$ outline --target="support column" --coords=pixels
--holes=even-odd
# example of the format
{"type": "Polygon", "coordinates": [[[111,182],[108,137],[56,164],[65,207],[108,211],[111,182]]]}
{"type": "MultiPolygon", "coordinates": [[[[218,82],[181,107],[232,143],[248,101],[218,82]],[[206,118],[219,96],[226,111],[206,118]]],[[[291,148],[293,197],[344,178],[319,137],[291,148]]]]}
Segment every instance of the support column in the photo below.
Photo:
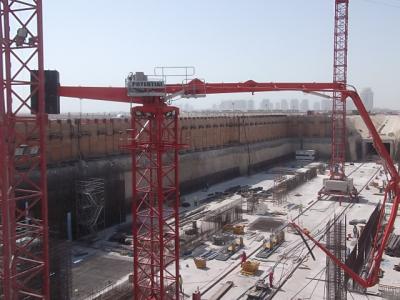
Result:
{"type": "Polygon", "coordinates": [[[0,96],[0,178],[0,202],[1,218],[0,223],[1,281],[0,299],[50,299],[49,288],[48,220],[46,162],[47,116],[45,111],[43,47],[42,0],[31,0],[21,1],[1,0],[0,5],[0,34],[1,42],[0,69],[2,86],[0,96]],[[36,98],[36,107],[32,104],[36,98]]]}
{"type": "Polygon", "coordinates": [[[134,287],[134,299],[179,299],[179,213],[178,134],[178,108],[168,106],[160,100],[140,107],[133,107],[132,112],[132,134],[131,138],[132,156],[132,189],[133,193],[132,206],[133,224],[132,222],[134,261],[133,283],[134,287]]]}

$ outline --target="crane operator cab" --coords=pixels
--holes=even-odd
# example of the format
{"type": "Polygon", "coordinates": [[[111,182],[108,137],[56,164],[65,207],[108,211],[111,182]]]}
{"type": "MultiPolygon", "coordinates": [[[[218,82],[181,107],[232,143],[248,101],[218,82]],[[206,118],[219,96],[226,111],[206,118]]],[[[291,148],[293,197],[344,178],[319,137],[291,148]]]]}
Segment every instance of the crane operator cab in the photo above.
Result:
{"type": "Polygon", "coordinates": [[[138,72],[134,73],[130,72],[126,79],[125,83],[127,90],[127,95],[130,97],[161,97],[166,95],[165,84],[163,80],[155,79],[149,79],[147,75],[142,72],[138,72]]]}

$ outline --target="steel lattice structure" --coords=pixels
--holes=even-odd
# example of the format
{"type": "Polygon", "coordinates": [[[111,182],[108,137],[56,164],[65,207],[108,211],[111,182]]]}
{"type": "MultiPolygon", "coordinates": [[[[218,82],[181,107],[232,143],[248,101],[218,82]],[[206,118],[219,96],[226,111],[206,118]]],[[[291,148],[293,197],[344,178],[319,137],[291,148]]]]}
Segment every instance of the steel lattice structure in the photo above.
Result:
{"type": "MultiPolygon", "coordinates": [[[[179,299],[179,223],[178,206],[179,202],[178,131],[178,108],[167,106],[166,101],[174,96],[195,97],[208,94],[279,91],[324,92],[336,94],[341,103],[336,103],[337,119],[344,123],[345,98],[352,98],[371,134],[377,153],[383,158],[391,179],[385,192],[385,202],[390,191],[394,196],[391,213],[384,230],[378,230],[374,239],[373,252],[368,265],[369,271],[366,278],[354,272],[308,234],[304,233],[313,241],[357,282],[364,286],[375,285],[384,249],[395,220],[400,200],[400,178],[394,165],[356,91],[347,89],[345,77],[340,80],[340,74],[345,74],[347,66],[347,0],[336,0],[337,14],[335,18],[339,31],[335,35],[335,71],[337,76],[333,83],[260,83],[250,80],[243,83],[209,83],[196,79],[184,84],[169,84],[164,87],[162,96],[155,97],[148,95],[160,93],[160,89],[150,88],[136,96],[128,95],[127,87],[115,88],[93,87],[60,87],[58,91],[59,96],[124,102],[142,105],[132,109],[132,132],[130,148],[132,152],[132,178],[133,196],[132,203],[134,246],[134,270],[133,281],[134,299],[179,299]]],[[[44,109],[44,93],[42,8],[40,0],[22,1],[2,0],[1,5],[1,23],[0,27],[2,54],[0,62],[3,86],[0,101],[0,118],[1,250],[1,273],[3,285],[2,293],[5,299],[16,299],[24,297],[49,299],[49,283],[45,138],[46,115],[44,109]],[[33,116],[21,116],[22,109],[32,110],[28,103],[34,93],[38,93],[39,108],[33,116]],[[29,80],[33,69],[37,69],[38,73],[33,73],[33,81],[29,80]],[[39,178],[36,183],[31,178],[39,178]]],[[[335,133],[335,162],[344,162],[344,135],[335,133]]],[[[382,229],[385,206],[383,203],[377,228],[382,229]]],[[[337,171],[335,177],[344,178],[344,166],[337,171]]]]}
{"type": "Polygon", "coordinates": [[[5,299],[49,299],[49,267],[48,244],[47,199],[46,161],[45,152],[46,121],[47,117],[44,110],[43,36],[42,27],[42,9],[40,0],[15,1],[3,0],[1,4],[1,16],[0,29],[2,54],[0,59],[1,71],[2,92],[0,96],[0,141],[1,226],[1,265],[2,293],[5,299]],[[33,94],[37,94],[38,104],[38,109],[31,108],[29,104],[33,94]],[[26,115],[32,111],[34,115],[26,115]]]}
{"type": "Polygon", "coordinates": [[[133,280],[134,286],[133,291],[134,299],[150,299],[154,297],[161,299],[179,299],[179,214],[178,141],[178,108],[166,105],[162,99],[154,98],[152,104],[132,108],[132,133],[131,137],[132,161],[132,189],[133,193],[132,212],[133,220],[132,224],[134,264],[133,280]]]}
{"type": "MultiPolygon", "coordinates": [[[[336,91],[333,93],[332,106],[332,137],[331,148],[332,146],[331,156],[330,175],[332,179],[345,179],[345,158],[346,136],[346,102],[341,92],[336,91]]],[[[347,61],[348,39],[348,10],[349,0],[335,0],[335,15],[334,38],[334,54],[333,77],[333,82],[345,84],[347,83],[347,61]]]]}
{"type": "Polygon", "coordinates": [[[165,103],[169,96],[178,94],[184,97],[195,97],[199,95],[208,94],[274,91],[311,91],[330,92],[343,89],[344,85],[333,83],[259,83],[251,80],[243,83],[206,83],[196,78],[186,84],[168,84],[163,90],[164,96],[157,97],[145,95],[158,92],[149,90],[143,93],[143,96],[129,97],[126,88],[82,87],[70,87],[60,86],[59,91],[59,96],[135,103],[143,105],[132,108],[131,113],[132,122],[131,141],[129,147],[132,151],[132,210],[133,254],[134,258],[133,275],[133,292],[135,300],[153,299],[179,299],[179,167],[178,150],[180,146],[178,130],[178,109],[165,103]]]}

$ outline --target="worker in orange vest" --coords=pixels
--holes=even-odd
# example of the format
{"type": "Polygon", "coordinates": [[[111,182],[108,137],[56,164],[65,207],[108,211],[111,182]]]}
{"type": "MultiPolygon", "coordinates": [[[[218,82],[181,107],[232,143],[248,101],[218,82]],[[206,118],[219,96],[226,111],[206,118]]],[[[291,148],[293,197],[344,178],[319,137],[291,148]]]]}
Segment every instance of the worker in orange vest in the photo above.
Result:
{"type": "Polygon", "coordinates": [[[201,294],[198,286],[197,289],[192,295],[192,299],[195,300],[201,300],[201,294]]]}
{"type": "Polygon", "coordinates": [[[247,256],[245,251],[244,250],[241,256],[241,265],[247,261],[247,256]]]}
{"type": "Polygon", "coordinates": [[[272,267],[271,269],[268,276],[269,276],[269,282],[270,288],[273,288],[273,282],[274,274],[274,270],[272,267]]]}

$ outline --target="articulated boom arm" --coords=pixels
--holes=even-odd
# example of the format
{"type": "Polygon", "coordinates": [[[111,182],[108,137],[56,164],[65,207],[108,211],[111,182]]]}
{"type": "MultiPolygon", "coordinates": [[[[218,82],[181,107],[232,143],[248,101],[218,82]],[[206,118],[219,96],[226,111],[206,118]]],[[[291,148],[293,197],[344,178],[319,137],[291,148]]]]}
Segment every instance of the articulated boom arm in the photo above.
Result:
{"type": "MultiPolygon", "coordinates": [[[[272,83],[259,83],[251,80],[241,83],[207,83],[198,79],[194,79],[186,84],[167,84],[163,90],[166,96],[173,95],[184,97],[196,97],[208,94],[237,93],[249,93],[275,91],[292,91],[315,92],[331,92],[337,90],[345,90],[345,85],[338,83],[272,83]]],[[[59,96],[64,97],[112,101],[143,104],[148,96],[129,97],[127,91],[127,87],[83,87],[61,86],[59,89],[59,96]]]]}
{"type": "Polygon", "coordinates": [[[363,287],[370,287],[376,284],[378,280],[378,276],[383,254],[390,235],[393,229],[400,201],[400,178],[390,155],[385,147],[360,98],[356,91],[347,90],[342,93],[346,98],[349,97],[352,99],[369,131],[374,143],[374,147],[379,155],[383,160],[384,166],[390,176],[390,180],[385,191],[384,199],[382,204],[375,237],[374,238],[373,248],[371,252],[370,259],[367,263],[368,272],[365,278],[356,273],[344,263],[336,258],[327,248],[309,234],[308,231],[302,230],[297,224],[292,223],[293,226],[300,230],[324,252],[355,281],[363,287]],[[393,200],[391,212],[384,229],[382,228],[384,215],[385,215],[385,205],[390,191],[393,192],[393,200]]]}
{"type": "Polygon", "coordinates": [[[280,91],[325,92],[341,92],[345,99],[350,97],[357,108],[373,139],[375,148],[377,152],[384,161],[384,166],[390,175],[390,181],[386,189],[383,203],[381,209],[377,232],[374,241],[373,249],[371,255],[372,259],[368,263],[369,272],[365,278],[356,273],[344,263],[339,260],[323,245],[294,223],[292,225],[299,229],[323,251],[356,282],[365,287],[376,285],[379,270],[384,250],[391,232],[393,228],[400,201],[400,178],[394,164],[366,110],[357,92],[353,90],[348,90],[344,84],[339,83],[260,83],[250,80],[243,83],[208,83],[195,79],[186,84],[169,84],[162,88],[165,96],[157,97],[141,96],[129,97],[127,91],[127,87],[75,87],[61,86],[59,89],[59,95],[63,97],[68,97],[111,101],[144,104],[151,103],[157,99],[164,101],[175,96],[186,97],[198,97],[204,95],[211,94],[257,92],[280,91]],[[392,191],[394,196],[392,208],[386,227],[382,229],[386,200],[390,191],[392,191]]]}

